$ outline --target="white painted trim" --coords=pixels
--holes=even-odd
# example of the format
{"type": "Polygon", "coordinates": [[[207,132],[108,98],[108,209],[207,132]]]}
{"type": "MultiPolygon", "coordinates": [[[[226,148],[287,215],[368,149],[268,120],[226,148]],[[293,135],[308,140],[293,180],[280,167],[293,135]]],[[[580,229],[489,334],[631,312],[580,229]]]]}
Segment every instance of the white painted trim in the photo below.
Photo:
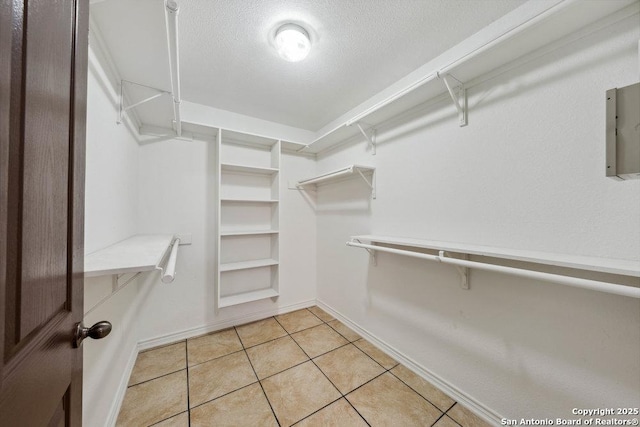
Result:
{"type": "Polygon", "coordinates": [[[351,320],[323,302],[317,299],[316,304],[320,307],[381,349],[409,369],[444,392],[446,394],[484,420],[492,425],[500,425],[500,422],[504,417],[484,405],[476,398],[465,393],[442,378],[431,372],[396,348],[387,343],[368,331],[362,328],[351,320]]]}
{"type": "Polygon", "coordinates": [[[126,392],[129,380],[139,352],[139,345],[137,346],[133,346],[125,369],[122,376],[116,393],[114,397],[105,423],[105,427],[111,427],[115,426],[119,412],[121,408],[126,392]]]}
{"type": "Polygon", "coordinates": [[[246,315],[225,320],[194,328],[187,329],[170,334],[157,337],[145,340],[138,343],[138,349],[140,351],[156,347],[169,344],[182,340],[201,335],[236,326],[297,310],[310,307],[316,304],[316,300],[311,300],[272,309],[256,312],[246,315]]]}

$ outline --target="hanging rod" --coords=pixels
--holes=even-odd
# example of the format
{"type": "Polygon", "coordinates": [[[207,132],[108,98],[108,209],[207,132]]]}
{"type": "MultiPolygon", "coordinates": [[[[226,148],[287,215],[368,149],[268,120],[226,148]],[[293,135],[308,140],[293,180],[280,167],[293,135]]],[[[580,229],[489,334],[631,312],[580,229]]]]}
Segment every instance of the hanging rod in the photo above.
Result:
{"type": "Polygon", "coordinates": [[[176,267],[178,248],[180,244],[180,239],[176,238],[173,242],[171,248],[170,254],[167,262],[164,268],[160,267],[156,268],[161,271],[161,281],[164,283],[172,283],[175,278],[176,270],[175,272],[176,267]]]}
{"type": "Polygon", "coordinates": [[[179,61],[178,28],[178,21],[179,5],[177,1],[173,0],[165,0],[165,16],[169,58],[171,83],[173,102],[174,123],[177,136],[181,136],[182,130],[182,126],[180,112],[180,105],[181,101],[180,90],[179,61]]]}
{"type": "Polygon", "coordinates": [[[640,288],[616,284],[549,273],[540,272],[473,261],[456,259],[448,257],[443,251],[439,251],[439,256],[404,250],[390,248],[374,245],[364,244],[352,241],[345,242],[348,246],[374,250],[438,262],[449,264],[456,266],[474,268],[495,272],[513,275],[570,286],[585,289],[593,290],[606,293],[636,298],[640,298],[640,288]]]}
{"type": "Polygon", "coordinates": [[[356,165],[355,164],[311,178],[299,181],[296,183],[296,187],[299,189],[307,185],[314,185],[323,182],[331,181],[344,176],[352,175],[357,173],[365,182],[370,188],[372,192],[372,198],[376,199],[375,172],[375,167],[356,165]],[[367,179],[363,173],[372,172],[371,180],[367,179]]]}

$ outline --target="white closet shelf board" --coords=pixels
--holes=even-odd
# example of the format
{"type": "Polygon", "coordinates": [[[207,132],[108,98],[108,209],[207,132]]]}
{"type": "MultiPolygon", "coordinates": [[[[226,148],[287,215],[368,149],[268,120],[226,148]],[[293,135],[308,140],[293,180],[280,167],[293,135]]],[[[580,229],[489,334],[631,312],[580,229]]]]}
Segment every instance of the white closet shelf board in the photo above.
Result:
{"type": "Polygon", "coordinates": [[[222,308],[235,305],[279,296],[279,292],[274,289],[269,288],[250,292],[243,293],[227,296],[220,297],[218,308],[222,308]]]}
{"type": "Polygon", "coordinates": [[[473,245],[408,238],[373,235],[351,236],[351,240],[366,241],[376,243],[445,251],[456,253],[483,256],[562,267],[636,277],[640,277],[640,262],[625,260],[589,257],[575,255],[561,254],[491,247],[487,246],[473,245]]]}
{"type": "Polygon", "coordinates": [[[252,230],[248,231],[227,231],[229,232],[222,231],[220,234],[221,237],[232,236],[245,236],[260,235],[277,234],[280,232],[277,230],[252,230]]]}
{"type": "Polygon", "coordinates": [[[220,263],[220,272],[242,270],[256,268],[278,265],[280,263],[274,259],[258,259],[260,260],[243,261],[239,262],[225,263],[220,263]]]}
{"type": "Polygon", "coordinates": [[[221,199],[220,198],[221,202],[238,203],[278,203],[278,200],[274,199],[237,199],[233,198],[235,199],[221,199]]]}
{"type": "Polygon", "coordinates": [[[235,142],[246,143],[250,145],[261,145],[267,147],[280,140],[282,149],[290,151],[297,151],[306,146],[306,144],[300,142],[285,140],[272,136],[262,135],[243,132],[225,128],[221,128],[201,123],[182,120],[182,124],[183,130],[191,133],[209,136],[216,137],[219,130],[221,129],[226,139],[230,137],[235,142]]]}
{"type": "Polygon", "coordinates": [[[174,236],[169,234],[164,234],[160,235],[136,235],[85,256],[85,277],[93,277],[107,275],[142,272],[155,270],[163,258],[169,248],[174,236]]]}
{"type": "Polygon", "coordinates": [[[254,174],[263,175],[272,175],[279,172],[279,170],[275,168],[265,168],[248,166],[236,164],[222,163],[221,166],[222,171],[229,172],[237,172],[254,174]]]}
{"type": "Polygon", "coordinates": [[[444,82],[437,76],[450,73],[458,80],[464,83],[471,82],[528,54],[542,54],[605,25],[610,25],[638,12],[640,7],[637,1],[627,0],[592,2],[587,1],[565,0],[524,22],[515,23],[509,30],[498,35],[485,33],[483,40],[478,36],[463,49],[456,50],[456,60],[452,60],[452,52],[447,52],[432,61],[433,67],[384,99],[355,113],[345,121],[337,124],[310,143],[301,151],[317,154],[360,134],[360,129],[356,125],[359,121],[365,129],[381,124],[439,96],[448,94],[444,82]]]}
{"type": "Polygon", "coordinates": [[[359,172],[363,174],[368,173],[373,173],[376,169],[373,167],[353,164],[346,167],[303,180],[298,181],[296,185],[300,187],[310,185],[315,185],[338,180],[351,175],[358,175],[359,172]]]}
{"type": "Polygon", "coordinates": [[[195,135],[203,135],[215,139],[218,132],[218,128],[202,125],[195,123],[188,122],[182,121],[182,130],[195,135]]]}

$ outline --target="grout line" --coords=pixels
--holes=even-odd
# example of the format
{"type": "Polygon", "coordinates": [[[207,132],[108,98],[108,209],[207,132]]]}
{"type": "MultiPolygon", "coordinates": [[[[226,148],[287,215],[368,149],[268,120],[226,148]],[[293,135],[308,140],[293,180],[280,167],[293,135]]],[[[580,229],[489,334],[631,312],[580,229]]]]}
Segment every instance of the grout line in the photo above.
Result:
{"type": "Polygon", "coordinates": [[[149,426],[150,427],[156,426],[161,423],[179,415],[184,414],[182,413],[187,413],[188,418],[190,418],[189,415],[189,410],[181,412],[172,415],[167,418],[165,418],[154,423],[149,426]]]}
{"type": "Polygon", "coordinates": [[[127,387],[127,389],[153,381],[176,373],[186,369],[187,368],[182,368],[175,371],[170,372],[159,375],[158,376],[132,385],[127,387]]]}
{"type": "Polygon", "coordinates": [[[277,417],[274,409],[268,397],[260,379],[258,376],[256,371],[243,343],[236,328],[234,326],[234,330],[240,341],[243,348],[243,350],[252,369],[264,396],[279,427],[282,426],[281,425],[277,417]]]}
{"type": "MultiPolygon", "coordinates": [[[[441,412],[442,412],[443,415],[456,404],[455,400],[454,402],[448,409],[444,410],[440,409],[436,404],[432,402],[420,393],[399,377],[392,372],[390,371],[396,367],[393,368],[388,371],[388,372],[400,381],[425,400],[441,412]]],[[[444,394],[440,389],[432,385],[435,388],[439,391],[444,394]]],[[[395,366],[397,367],[398,365],[395,366]]]]}
{"type": "Polygon", "coordinates": [[[187,370],[186,368],[187,378],[187,397],[188,427],[192,426],[191,425],[190,408],[190,393],[189,372],[189,366],[188,347],[188,343],[186,339],[185,341],[185,359],[187,370]]]}
{"type": "Polygon", "coordinates": [[[304,420],[321,411],[331,405],[335,403],[344,398],[343,396],[342,396],[337,399],[323,406],[310,414],[305,416],[297,421],[291,425],[292,427],[298,424],[304,420]]]}
{"type": "Polygon", "coordinates": [[[196,363],[190,366],[188,364],[188,368],[193,368],[222,358],[228,356],[241,352],[244,349],[239,349],[241,350],[236,350],[226,354],[219,356],[216,357],[202,362],[196,363]]]}
{"type": "Polygon", "coordinates": [[[221,398],[229,395],[239,391],[243,389],[258,383],[258,381],[256,381],[249,384],[245,385],[233,390],[216,397],[206,401],[198,404],[191,408],[189,410],[194,409],[217,400],[221,398]]]}
{"type": "Polygon", "coordinates": [[[357,409],[345,396],[344,398],[345,400],[355,411],[369,427],[371,427],[371,425],[357,409]]]}

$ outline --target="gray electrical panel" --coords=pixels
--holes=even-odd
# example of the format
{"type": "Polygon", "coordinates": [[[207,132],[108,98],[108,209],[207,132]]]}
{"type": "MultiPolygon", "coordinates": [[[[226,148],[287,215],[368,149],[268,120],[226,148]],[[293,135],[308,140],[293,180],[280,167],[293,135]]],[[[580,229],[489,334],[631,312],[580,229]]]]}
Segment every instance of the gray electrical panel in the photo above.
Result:
{"type": "Polygon", "coordinates": [[[606,176],[621,180],[640,178],[640,82],[626,87],[610,89],[606,91],[606,176]]]}

